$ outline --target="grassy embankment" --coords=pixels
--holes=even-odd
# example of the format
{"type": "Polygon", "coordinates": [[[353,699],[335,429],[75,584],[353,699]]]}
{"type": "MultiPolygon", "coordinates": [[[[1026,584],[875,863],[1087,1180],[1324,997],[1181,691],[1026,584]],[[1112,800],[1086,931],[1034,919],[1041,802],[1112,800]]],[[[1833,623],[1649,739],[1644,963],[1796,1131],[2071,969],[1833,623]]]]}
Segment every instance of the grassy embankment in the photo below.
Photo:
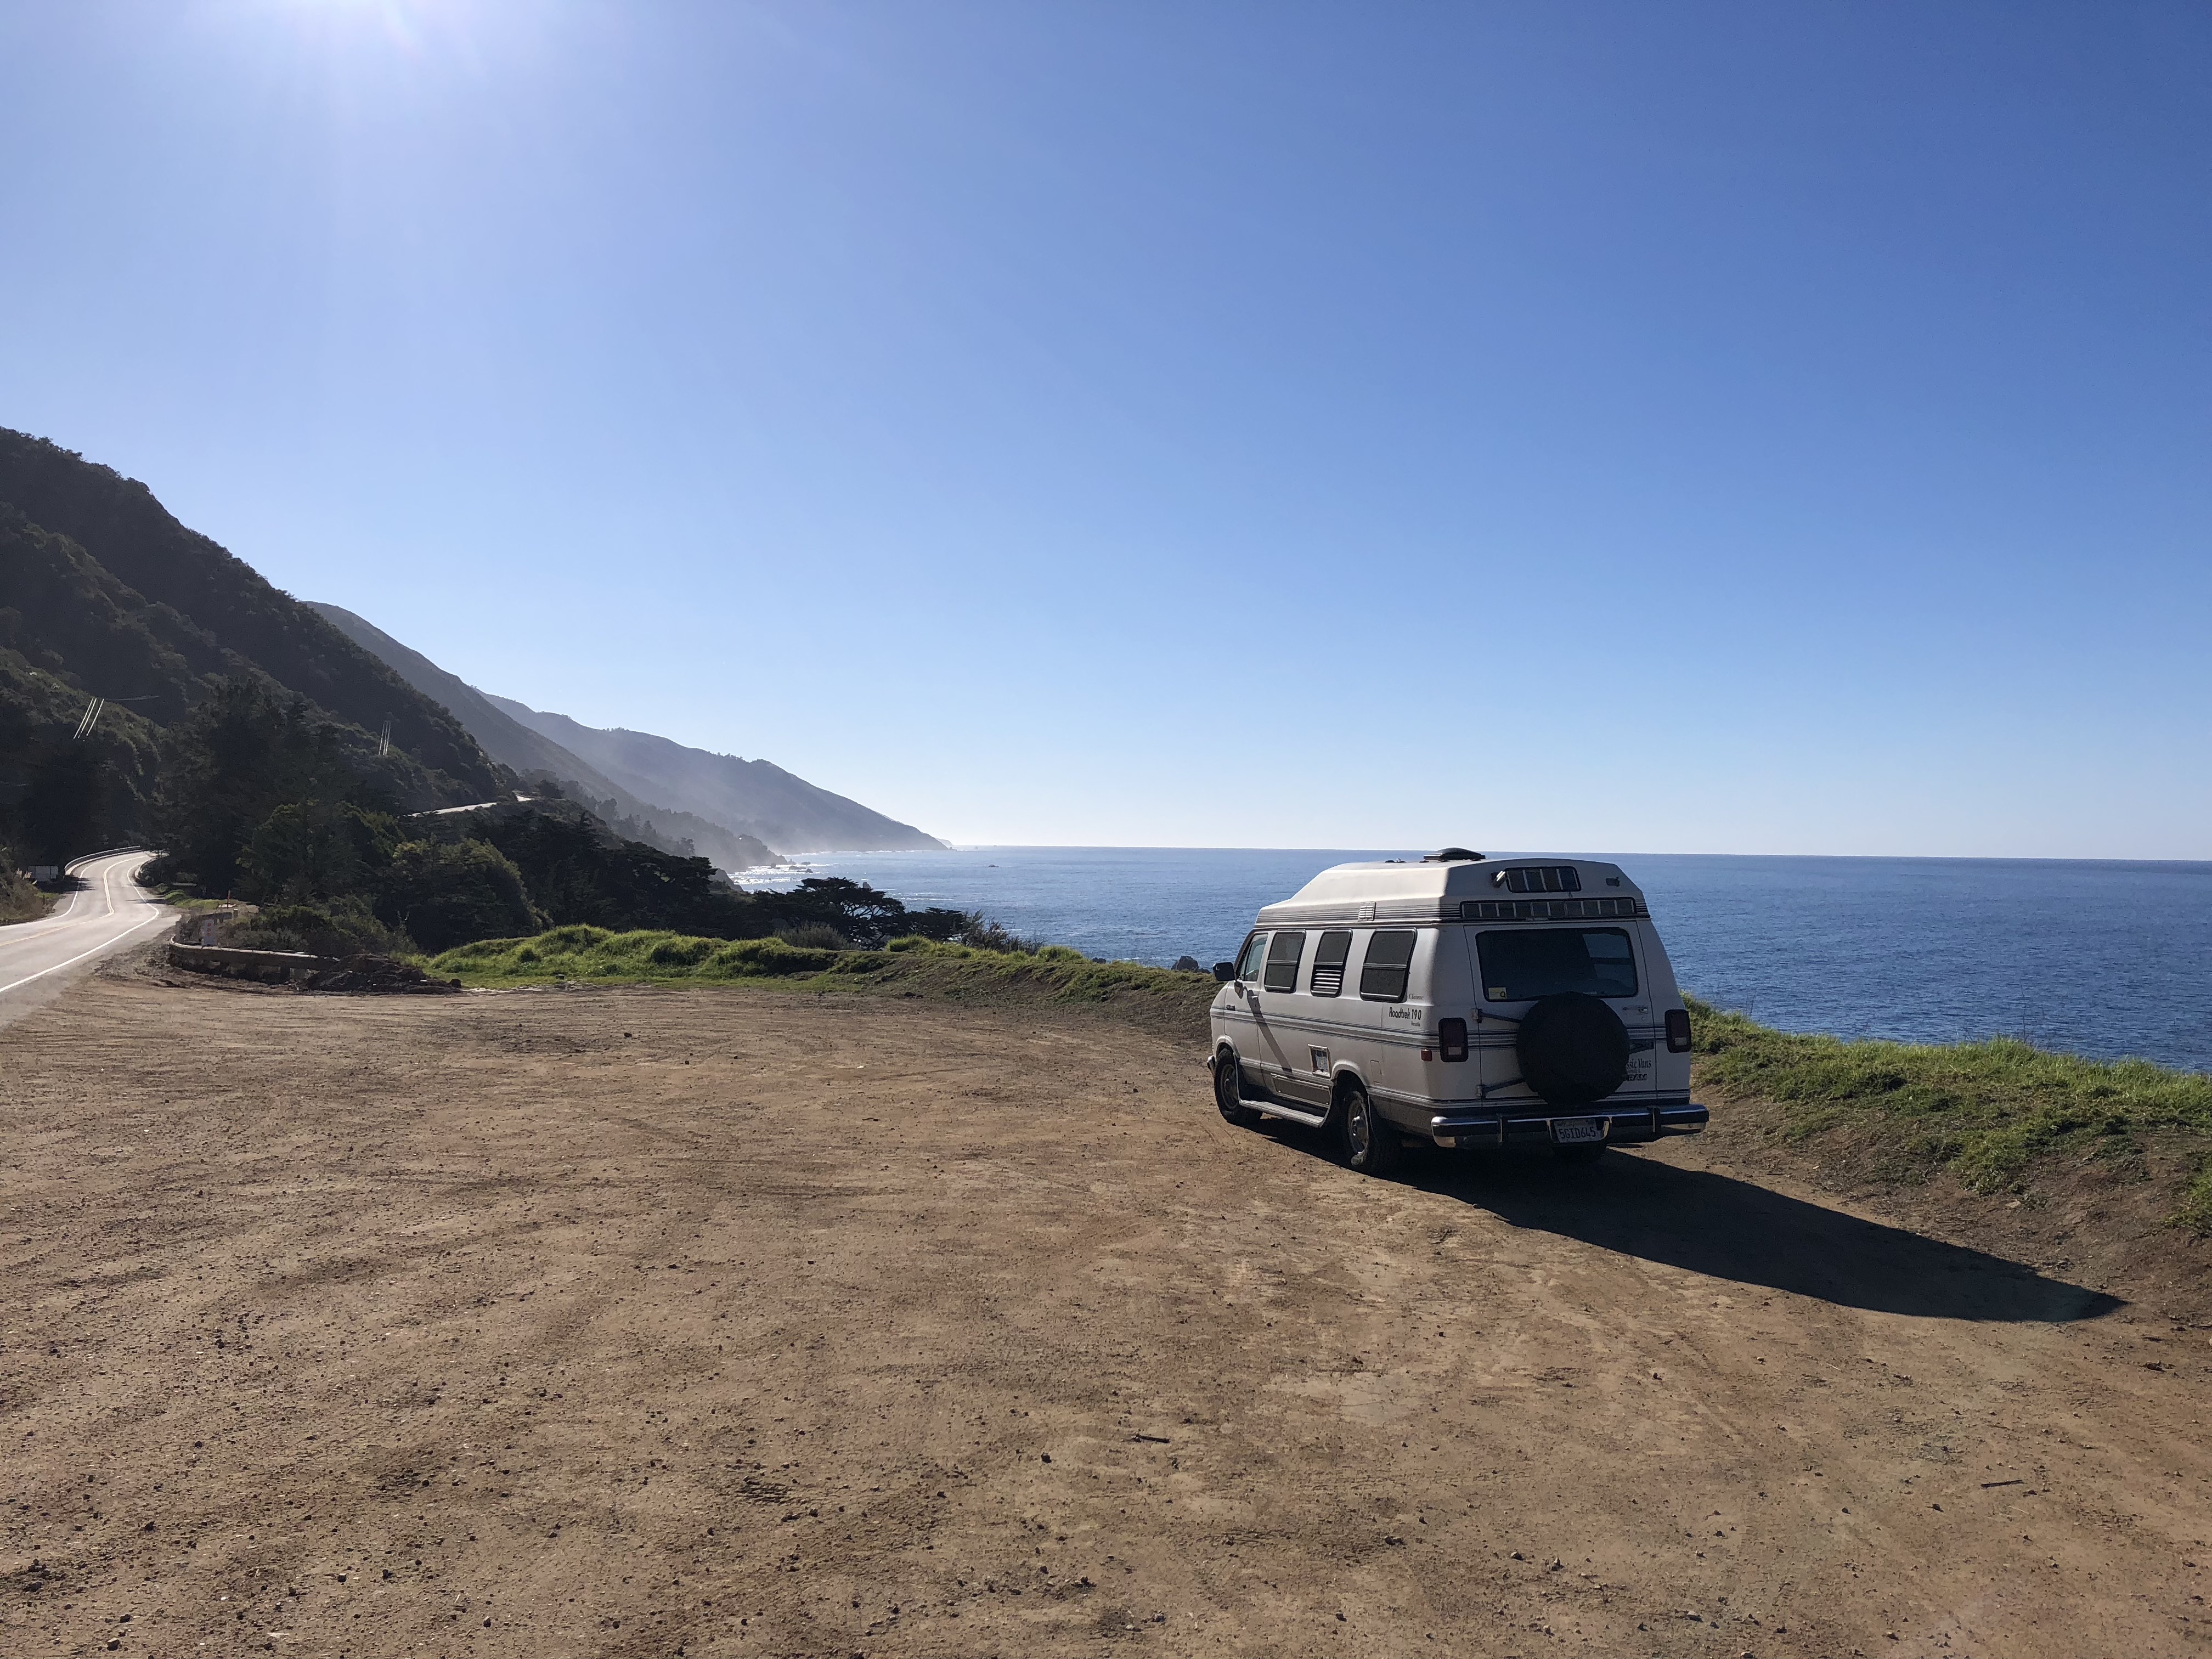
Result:
{"type": "Polygon", "coordinates": [[[1790,1145],[1858,1143],[1864,1172],[1883,1184],[1905,1184],[1944,1170],[1974,1192],[2027,1191],[2037,1166],[2049,1160],[2098,1161],[2125,1179],[2142,1170],[2145,1137],[2176,1138],[2194,1168],[2175,1196],[2172,1223],[2200,1237],[2212,1236],[2212,1075],[2171,1071],[2140,1060],[2108,1062],[2041,1050],[2017,1039],[1997,1038],[1942,1047],[1782,1033],[1692,1000],[1696,1082],[1709,1092],[1771,1106],[1770,1131],[1790,1145]]]}
{"type": "MultiPolygon", "coordinates": [[[[1726,1098],[1765,1103],[1767,1132],[1802,1148],[1863,1142],[1855,1160],[1877,1182],[1910,1184],[1943,1170],[1975,1192],[2026,1189],[2045,1160],[2094,1158],[2124,1172],[2148,1135],[2178,1136],[2194,1158],[2194,1173],[2176,1195],[2172,1222],[2198,1236],[2212,1236],[2212,1076],[2170,1071],[2143,1061],[2105,1062],[2044,1051],[2010,1038],[1938,1047],[1781,1033],[1692,999],[1698,1086],[1726,1098]]],[[[1127,963],[1095,963],[1065,947],[1005,953],[902,939],[879,952],[800,948],[775,939],[731,941],[571,927],[523,940],[489,940],[447,951],[428,964],[431,972],[479,987],[580,983],[769,982],[787,987],[983,1002],[1106,1006],[1202,1042],[1212,979],[1127,963]]]]}
{"type": "Polygon", "coordinates": [[[909,937],[894,939],[883,951],[841,951],[795,945],[774,938],[733,941],[650,932],[615,933],[573,925],[530,939],[482,941],[448,951],[426,964],[429,972],[476,987],[505,988],[557,983],[756,983],[820,993],[832,990],[998,1004],[1105,1006],[1203,1042],[1206,1010],[1216,988],[1211,977],[1125,962],[1097,963],[1066,947],[1046,946],[1033,952],[990,951],[909,937]]]}

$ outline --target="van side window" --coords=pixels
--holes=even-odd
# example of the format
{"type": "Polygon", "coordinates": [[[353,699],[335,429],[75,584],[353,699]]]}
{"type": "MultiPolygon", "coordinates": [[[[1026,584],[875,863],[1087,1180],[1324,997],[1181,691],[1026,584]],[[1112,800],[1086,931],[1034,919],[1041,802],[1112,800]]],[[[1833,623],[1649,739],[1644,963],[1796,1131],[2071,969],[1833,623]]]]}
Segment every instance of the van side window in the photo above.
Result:
{"type": "Polygon", "coordinates": [[[1242,981],[1256,980],[1259,976],[1267,946],[1268,935],[1263,933],[1255,933],[1248,938],[1239,958],[1236,970],[1236,977],[1242,981]]]}
{"type": "Polygon", "coordinates": [[[1376,932],[1370,937],[1359,982],[1362,1000],[1401,1002],[1407,993],[1410,963],[1417,935],[1413,932],[1376,932]]]}
{"type": "Polygon", "coordinates": [[[1323,933],[1319,936],[1310,981],[1310,990],[1315,996],[1333,997],[1341,994],[1346,964],[1352,935],[1349,931],[1323,933]]]}
{"type": "Polygon", "coordinates": [[[1297,971],[1306,937],[1303,932],[1275,933],[1268,948],[1264,979],[1264,988],[1271,992],[1293,993],[1297,989],[1297,971]]]}

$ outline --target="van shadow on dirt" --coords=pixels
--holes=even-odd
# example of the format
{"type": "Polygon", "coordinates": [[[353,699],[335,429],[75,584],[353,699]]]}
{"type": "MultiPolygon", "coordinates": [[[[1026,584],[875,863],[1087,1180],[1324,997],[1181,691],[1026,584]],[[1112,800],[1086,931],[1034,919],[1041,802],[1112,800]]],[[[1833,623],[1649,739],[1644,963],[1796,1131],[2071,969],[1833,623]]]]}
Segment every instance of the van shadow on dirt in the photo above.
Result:
{"type": "Polygon", "coordinates": [[[2064,1323],[2102,1317],[2127,1304],[2120,1298],[2039,1273],[2026,1264],[1809,1203],[1729,1176],[1679,1168],[1630,1155],[1609,1154],[1595,1166],[1568,1168],[1541,1150],[1460,1157],[1416,1152],[1404,1168],[1406,1184],[1478,1206],[1510,1224],[1731,1282],[1757,1285],[1871,1311],[1980,1322],[2064,1323]]]}

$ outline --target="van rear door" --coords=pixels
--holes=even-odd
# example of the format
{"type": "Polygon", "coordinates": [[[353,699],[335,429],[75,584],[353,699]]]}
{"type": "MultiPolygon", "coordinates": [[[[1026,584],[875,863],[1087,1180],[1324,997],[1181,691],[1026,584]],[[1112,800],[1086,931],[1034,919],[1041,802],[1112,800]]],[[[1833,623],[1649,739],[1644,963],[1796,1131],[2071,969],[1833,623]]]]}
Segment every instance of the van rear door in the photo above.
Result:
{"type": "MultiPolygon", "coordinates": [[[[1650,1093],[1656,1074],[1650,1031],[1653,1004],[1633,922],[1586,924],[1558,921],[1476,928],[1470,942],[1480,1008],[1486,1013],[1517,1022],[1541,998],[1568,992],[1596,996],[1610,1006],[1628,1031],[1631,1048],[1627,1075],[1614,1097],[1650,1093]]],[[[1482,1083],[1502,1102],[1527,1103],[1534,1092],[1522,1086],[1504,1086],[1518,1079],[1521,1071],[1511,1025],[1480,1024],[1482,1083]]]]}

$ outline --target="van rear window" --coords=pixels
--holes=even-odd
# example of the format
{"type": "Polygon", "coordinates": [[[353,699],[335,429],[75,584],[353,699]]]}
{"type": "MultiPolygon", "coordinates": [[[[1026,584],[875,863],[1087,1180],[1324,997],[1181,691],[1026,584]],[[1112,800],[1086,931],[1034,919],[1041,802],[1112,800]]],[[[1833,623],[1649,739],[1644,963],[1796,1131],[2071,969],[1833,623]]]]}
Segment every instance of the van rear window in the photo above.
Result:
{"type": "Polygon", "coordinates": [[[1264,988],[1271,992],[1292,993],[1297,989],[1297,971],[1306,937],[1303,931],[1275,933],[1268,950],[1264,978],[1264,988]]]}
{"type": "Polygon", "coordinates": [[[1637,994],[1638,979],[1632,945],[1625,929],[1553,927],[1484,931],[1476,935],[1482,985],[1487,1000],[1498,1002],[1528,1000],[1566,992],[1582,993],[1604,998],[1626,998],[1637,994]]]}
{"type": "Polygon", "coordinates": [[[1360,994],[1364,1000],[1403,1001],[1407,992],[1409,966],[1416,938],[1414,932],[1376,932],[1370,938],[1362,968],[1360,994]]]}

